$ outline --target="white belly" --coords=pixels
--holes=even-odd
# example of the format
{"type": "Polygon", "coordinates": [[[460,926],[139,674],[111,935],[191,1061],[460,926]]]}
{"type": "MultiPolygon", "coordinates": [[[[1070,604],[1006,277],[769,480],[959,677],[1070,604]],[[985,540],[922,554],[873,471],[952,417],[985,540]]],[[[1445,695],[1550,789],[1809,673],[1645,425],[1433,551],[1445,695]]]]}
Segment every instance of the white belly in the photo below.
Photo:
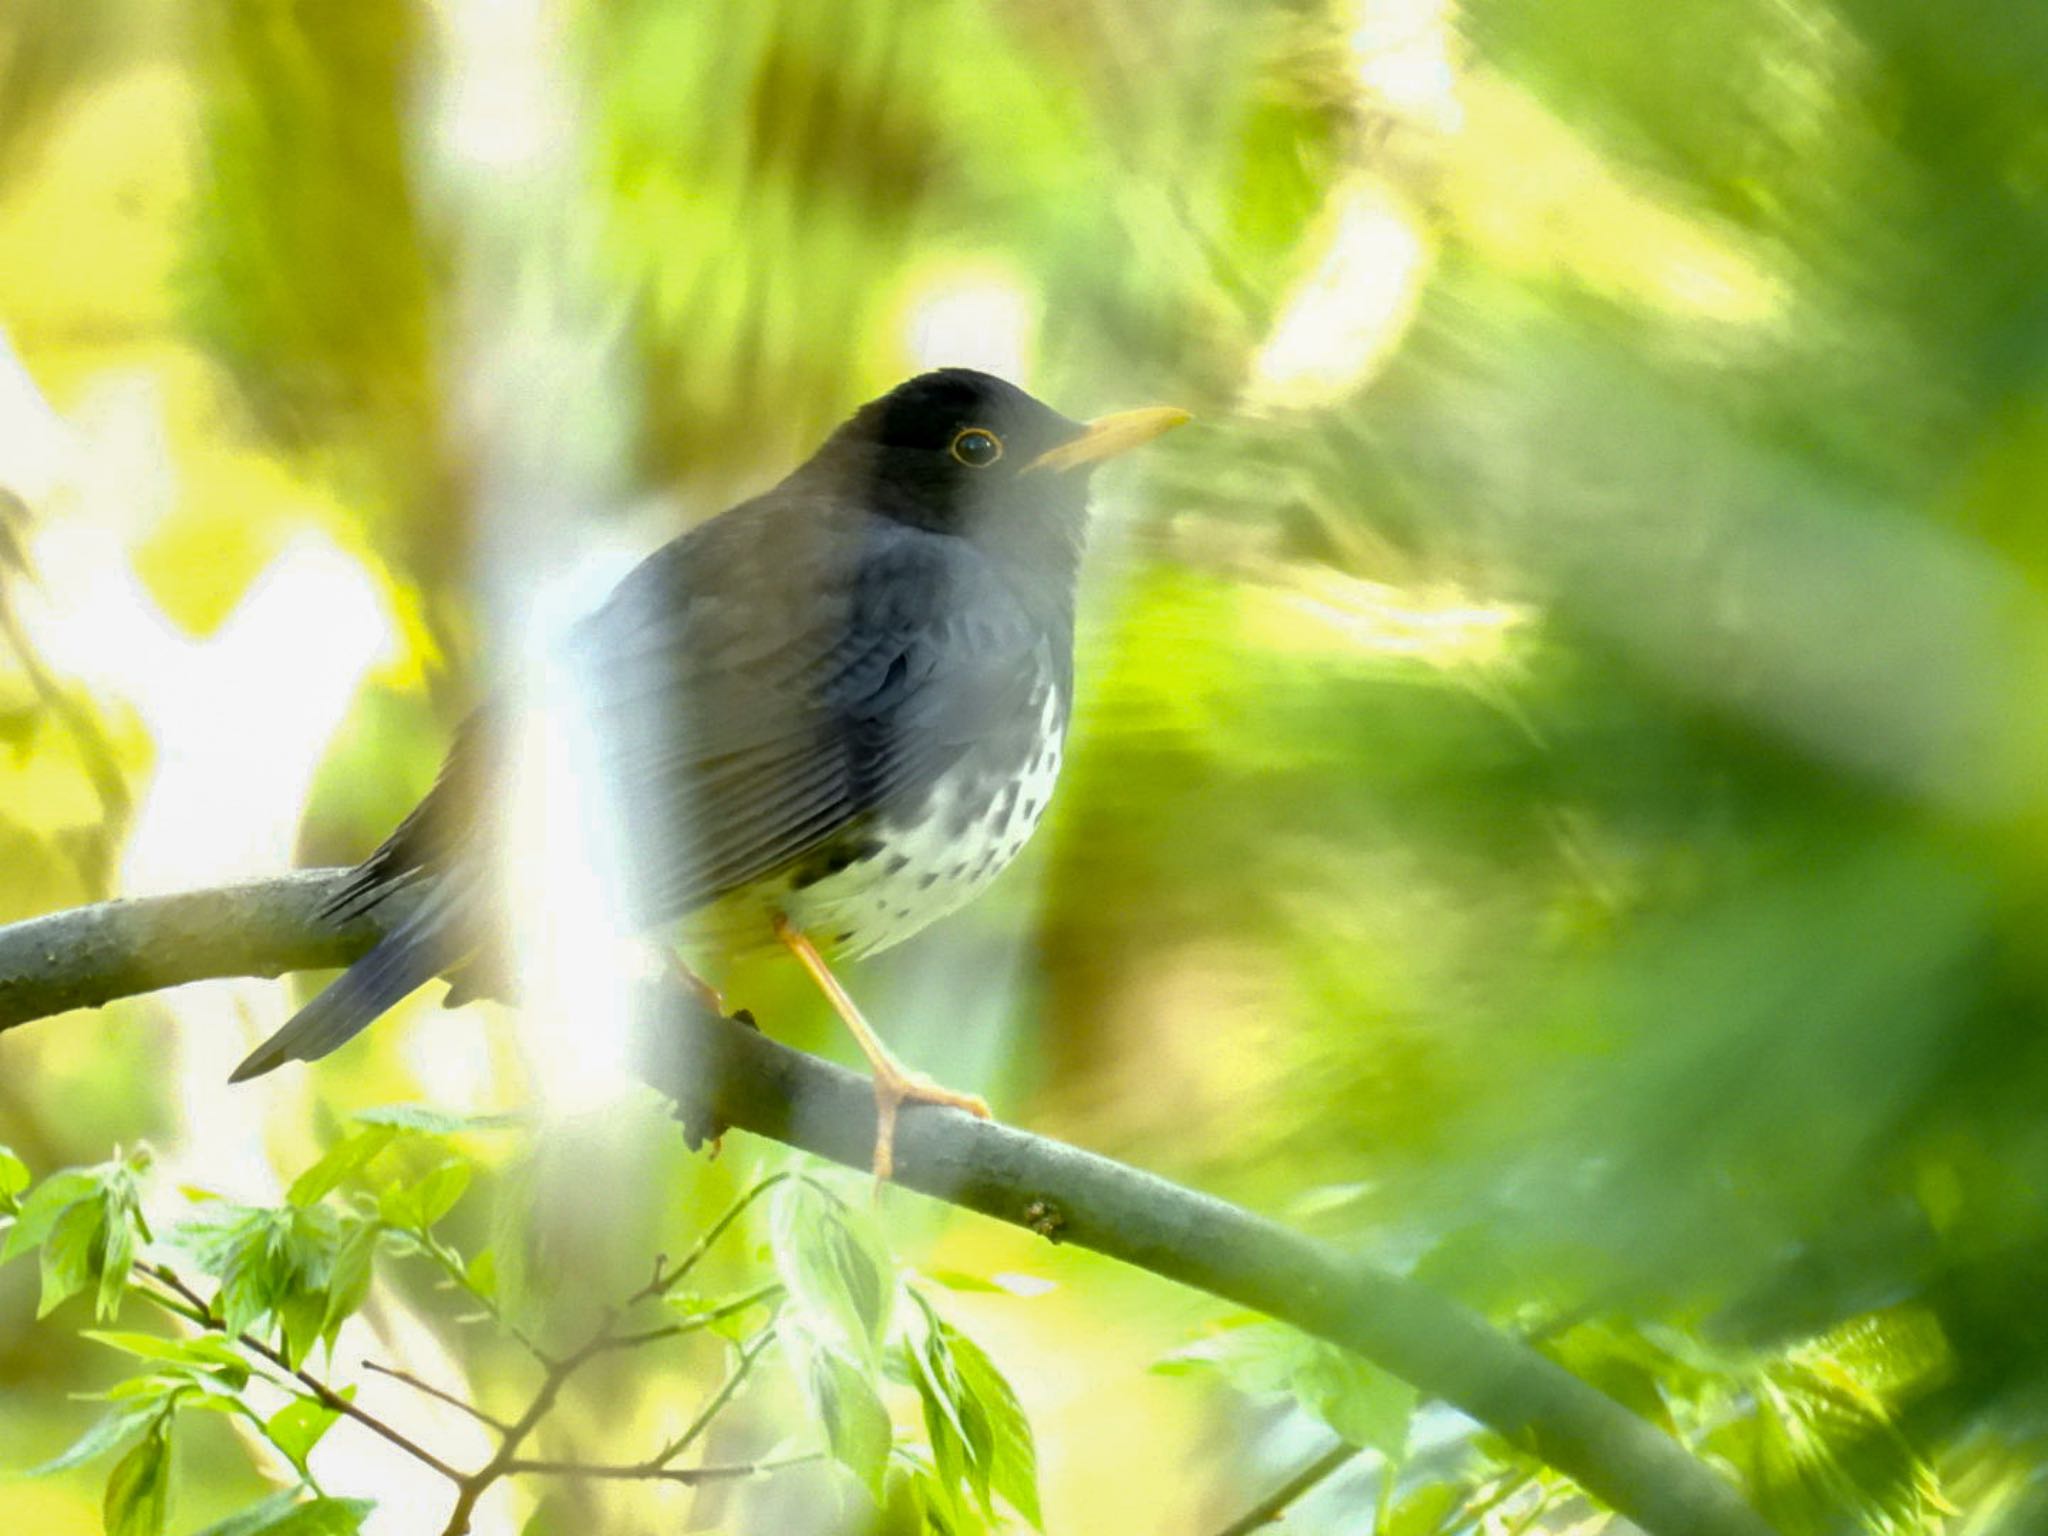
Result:
{"type": "MultiPolygon", "coordinates": [[[[876,828],[877,851],[860,861],[785,895],[782,904],[791,921],[821,944],[851,955],[869,954],[896,944],[973,899],[1018,855],[1042,818],[1062,762],[1062,734],[1055,722],[1023,774],[991,797],[981,776],[964,769],[940,781],[914,823],[876,828]]],[[[1048,711],[1058,707],[1049,696],[1048,711]]]]}

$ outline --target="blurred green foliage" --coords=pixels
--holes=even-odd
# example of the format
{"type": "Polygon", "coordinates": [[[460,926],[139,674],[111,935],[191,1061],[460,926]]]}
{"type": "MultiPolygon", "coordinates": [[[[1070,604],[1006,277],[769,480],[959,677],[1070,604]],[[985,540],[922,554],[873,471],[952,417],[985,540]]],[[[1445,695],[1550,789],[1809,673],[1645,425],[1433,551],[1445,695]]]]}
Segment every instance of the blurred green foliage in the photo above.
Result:
{"type": "MultiPolygon", "coordinates": [[[[1723,1463],[1786,1532],[2030,1533],[2047,1522],[2048,923],[2048,12],[2010,0],[1733,0],[1652,8],[1610,0],[763,3],[713,13],[669,0],[547,5],[534,31],[492,31],[465,5],[19,0],[0,15],[0,321],[21,367],[0,398],[0,708],[0,919],[152,880],[224,878],[215,851],[259,796],[177,800],[178,767],[298,732],[318,770],[272,775],[292,832],[268,858],[354,859],[411,803],[539,577],[505,553],[653,542],[780,474],[850,407],[928,361],[995,362],[1068,411],[1173,399],[1202,420],[1105,490],[1069,772],[1040,846],[977,908],[853,977],[894,1043],[943,1078],[991,1086],[1000,1112],[1299,1220],[1458,1293],[1723,1463]],[[373,593],[382,641],[348,673],[322,606],[271,632],[236,626],[309,539],[373,593]],[[242,688],[240,724],[181,735],[185,700],[242,688]],[[208,666],[251,651],[276,661],[268,695],[208,666]]],[[[1293,1339],[1235,1357],[1197,1304],[1080,1258],[892,1205],[887,1244],[937,1269],[1024,1276],[1049,1295],[962,1294],[1038,1436],[1048,1530],[1217,1528],[1338,1430],[1376,1447],[1293,1507],[1296,1532],[1568,1529],[1588,1511],[1517,1453],[1424,1404],[1399,1438],[1366,1433],[1293,1339]],[[1148,1373],[1198,1334],[1232,1369],[1148,1373]]],[[[230,1022],[165,999],[0,1039],[0,1133],[38,1170],[103,1160],[111,1142],[224,1152],[205,1130],[231,1117],[294,1170],[364,1105],[424,1092],[492,1110],[536,1091],[498,1016],[476,1073],[437,1076],[424,1042],[480,1039],[426,1001],[285,1096],[233,1110],[189,1042],[230,1022]]],[[[534,1292],[614,1295],[681,1211],[717,1209],[736,1176],[682,1158],[660,1117],[630,1115],[508,1158],[496,1264],[534,1292]]],[[[0,1435],[30,1458],[64,1443],[93,1350],[30,1323],[38,1284],[19,1263],[0,1275],[0,1435]]],[[[916,1529],[929,1507],[795,1509],[770,1482],[699,1510],[736,1530],[916,1529]]],[[[781,966],[720,978],[781,1036],[823,1042],[818,1010],[781,966]]],[[[0,1486],[23,1529],[94,1529],[100,1482],[0,1486]]],[[[919,1441],[966,1510],[1023,1509],[1015,1485],[972,1476],[943,1413],[919,1441]]],[[[55,1294],[109,1284],[104,1200],[59,1237],[55,1294]]],[[[198,1439],[183,1479],[252,1493],[235,1447],[198,1439]]],[[[935,1324],[906,1371],[973,1377],[979,1356],[935,1324]]],[[[577,1489],[551,1519],[637,1519],[633,1491],[577,1489]]],[[[634,1411],[708,1383],[687,1361],[649,1376],[634,1411]]],[[[861,1397],[830,1449],[864,1458],[877,1421],[861,1397]]],[[[813,1388],[859,1399],[828,1363],[813,1388]]]]}

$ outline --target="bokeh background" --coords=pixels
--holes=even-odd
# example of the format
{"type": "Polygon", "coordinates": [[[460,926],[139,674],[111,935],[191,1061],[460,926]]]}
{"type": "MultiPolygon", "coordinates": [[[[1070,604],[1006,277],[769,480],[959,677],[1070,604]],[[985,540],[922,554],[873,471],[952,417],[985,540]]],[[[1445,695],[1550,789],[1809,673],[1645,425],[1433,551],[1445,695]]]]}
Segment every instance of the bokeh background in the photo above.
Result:
{"type": "MultiPolygon", "coordinates": [[[[1787,1532],[2029,1533],[2048,1524],[2048,189],[2048,10],[2017,0],[1284,0],[771,0],[712,7],[667,0],[8,0],[0,31],[0,917],[360,858],[423,790],[460,715],[632,556],[778,477],[859,401],[939,362],[999,370],[1073,415],[1168,400],[1199,422],[1102,477],[1067,778],[1030,856],[973,909],[850,977],[900,1052],[1000,1113],[1306,1225],[1480,1305],[1714,1456],[1787,1532]]],[[[0,1041],[0,1138],[43,1170],[146,1139],[184,1182],[270,1199],[354,1108],[405,1100],[477,1112],[550,1102],[546,1133],[480,1142],[499,1188],[462,1218],[524,1248],[541,1313],[615,1294],[772,1154],[741,1138],[715,1164],[686,1155],[658,1106],[586,1071],[561,1022],[419,998],[333,1061],[229,1093],[221,1079],[305,983],[216,983],[12,1032],[0,1041]]],[[[955,1301],[1033,1415],[1051,1531],[1143,1534],[1216,1529],[1328,1440],[1311,1414],[1211,1375],[1152,1371],[1217,1311],[1158,1282],[894,1195],[881,1218],[908,1262],[1003,1281],[955,1301]]],[[[75,1435],[112,1364],[34,1314],[31,1265],[0,1269],[0,1446],[13,1465],[75,1435]]],[[[693,1502],[687,1491],[578,1490],[545,1530],[865,1531],[873,1512],[792,1481],[693,1502]]],[[[1536,1482],[1469,1524],[1396,1524],[1369,1454],[1296,1504],[1287,1532],[1577,1530],[1600,1517],[1536,1482]]],[[[511,1364],[399,1277],[376,1313],[385,1351],[485,1396],[511,1364]]],[[[624,1439],[700,1393],[716,1361],[686,1356],[611,1383],[584,1427],[624,1439]]],[[[180,1453],[181,1525],[256,1498],[261,1475],[224,1424],[180,1453]]],[[[719,976],[781,1038],[844,1054],[792,967],[762,963],[719,976]]],[[[98,1530],[98,1481],[0,1485],[7,1530],[98,1530]]],[[[1508,1453],[1425,1407],[1414,1479],[1478,1479],[1508,1453]]],[[[327,1478],[403,1498],[405,1470],[335,1436],[327,1478]]],[[[519,1531],[540,1488],[520,1488],[479,1529],[519,1531]]]]}

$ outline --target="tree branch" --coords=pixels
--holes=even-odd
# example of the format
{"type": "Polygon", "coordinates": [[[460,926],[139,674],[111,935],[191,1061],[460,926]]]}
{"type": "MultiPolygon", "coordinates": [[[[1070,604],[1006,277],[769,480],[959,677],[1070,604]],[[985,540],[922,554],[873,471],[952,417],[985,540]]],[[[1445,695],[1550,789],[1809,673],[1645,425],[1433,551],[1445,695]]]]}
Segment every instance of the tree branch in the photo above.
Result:
{"type": "MultiPolygon", "coordinates": [[[[1060,1241],[1074,1243],[1274,1317],[1355,1351],[1470,1415],[1561,1472],[1653,1536],[1770,1536],[1770,1529],[1723,1479],[1660,1430],[1463,1307],[1242,1209],[1073,1147],[944,1108],[909,1108],[897,1132],[896,1183],[1060,1241]]],[[[362,953],[400,909],[331,925],[316,914],[342,872],[326,871],[202,893],[101,904],[0,928],[0,1031],[58,1012],[195,980],[340,965],[362,953]]],[[[786,1047],[678,996],[669,996],[644,1034],[640,1075],[678,1103],[686,1120],[745,1128],[857,1169],[868,1167],[876,1129],[872,1092],[865,1078],[786,1047]]]]}

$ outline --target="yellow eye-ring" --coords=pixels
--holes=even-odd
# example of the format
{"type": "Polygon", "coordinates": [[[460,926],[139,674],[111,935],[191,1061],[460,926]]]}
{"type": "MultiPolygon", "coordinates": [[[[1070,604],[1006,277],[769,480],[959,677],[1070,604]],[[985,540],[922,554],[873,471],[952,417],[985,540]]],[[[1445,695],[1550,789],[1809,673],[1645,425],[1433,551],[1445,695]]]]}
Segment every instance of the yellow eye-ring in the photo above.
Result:
{"type": "Polygon", "coordinates": [[[994,464],[1003,456],[1003,445],[999,437],[989,430],[977,427],[964,428],[953,438],[950,448],[953,457],[962,464],[972,468],[984,468],[994,464]]]}

